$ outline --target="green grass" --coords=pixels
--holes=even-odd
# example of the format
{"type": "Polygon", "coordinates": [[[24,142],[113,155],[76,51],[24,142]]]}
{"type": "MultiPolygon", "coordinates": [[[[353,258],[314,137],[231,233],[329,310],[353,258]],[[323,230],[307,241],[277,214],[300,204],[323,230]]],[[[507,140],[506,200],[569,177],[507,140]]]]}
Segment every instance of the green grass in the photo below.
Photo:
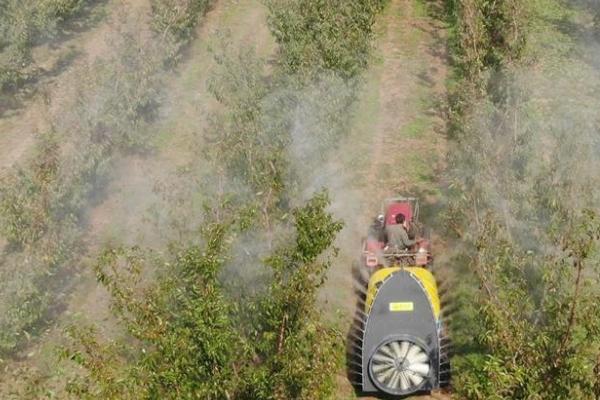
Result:
{"type": "Polygon", "coordinates": [[[562,29],[566,24],[573,23],[577,13],[572,8],[568,8],[565,3],[555,0],[531,0],[530,5],[529,34],[524,56],[550,66],[555,66],[560,63],[562,58],[572,51],[576,44],[572,37],[562,29]]]}
{"type": "Polygon", "coordinates": [[[422,138],[430,127],[430,122],[427,118],[422,116],[418,116],[409,123],[403,126],[399,134],[403,137],[407,137],[413,139],[418,139],[422,138]]]}
{"type": "Polygon", "coordinates": [[[414,12],[414,16],[418,18],[428,18],[430,12],[428,8],[429,7],[427,3],[423,0],[416,0],[414,1],[413,2],[414,12]]]}
{"type": "MultiPolygon", "coordinates": [[[[412,11],[407,11],[406,7],[400,7],[394,8],[389,1],[383,13],[384,18],[397,21],[397,23],[385,24],[381,30],[381,34],[385,34],[387,30],[392,30],[399,43],[403,43],[398,52],[403,55],[408,56],[416,53],[418,45],[423,42],[424,32],[412,24],[412,19],[420,19],[427,18],[427,7],[420,1],[415,1],[412,1],[412,11]]],[[[388,58],[394,54],[387,54],[388,58]]]]}
{"type": "Polygon", "coordinates": [[[369,171],[369,166],[372,162],[373,157],[376,157],[373,140],[373,132],[376,128],[381,114],[381,101],[379,93],[379,89],[381,82],[382,62],[379,62],[367,72],[363,89],[360,94],[360,99],[352,116],[353,120],[351,124],[352,128],[346,146],[348,150],[341,153],[347,155],[343,162],[353,166],[353,170],[363,172],[359,174],[355,181],[356,187],[367,184],[365,171],[369,171]]]}
{"type": "Polygon", "coordinates": [[[429,185],[435,183],[434,165],[434,161],[432,155],[422,154],[419,152],[413,152],[408,154],[406,159],[407,161],[407,170],[411,171],[411,175],[416,178],[417,183],[429,185]]]}

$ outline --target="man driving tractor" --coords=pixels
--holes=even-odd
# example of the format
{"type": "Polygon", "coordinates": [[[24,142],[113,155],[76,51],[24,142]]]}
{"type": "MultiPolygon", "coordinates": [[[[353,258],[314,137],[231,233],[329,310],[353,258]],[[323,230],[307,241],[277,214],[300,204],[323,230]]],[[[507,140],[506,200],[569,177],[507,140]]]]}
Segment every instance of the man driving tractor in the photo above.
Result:
{"type": "Polygon", "coordinates": [[[382,211],[369,227],[367,237],[363,239],[362,262],[371,274],[379,268],[391,265],[413,265],[431,267],[433,260],[430,250],[430,241],[424,234],[419,222],[419,206],[418,199],[410,197],[396,197],[384,200],[382,211]]]}
{"type": "Polygon", "coordinates": [[[396,224],[385,224],[385,231],[387,239],[387,247],[391,252],[404,251],[415,245],[417,241],[409,238],[408,231],[408,224],[405,215],[399,212],[395,217],[396,224]]]}

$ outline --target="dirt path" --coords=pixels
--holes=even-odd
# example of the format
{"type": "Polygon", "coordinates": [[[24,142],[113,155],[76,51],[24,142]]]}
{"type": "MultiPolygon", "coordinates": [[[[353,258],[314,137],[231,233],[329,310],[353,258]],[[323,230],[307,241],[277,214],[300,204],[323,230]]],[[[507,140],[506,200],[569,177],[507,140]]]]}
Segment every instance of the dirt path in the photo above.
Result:
{"type": "Polygon", "coordinates": [[[385,26],[385,32],[379,43],[378,52],[382,60],[378,89],[379,93],[379,115],[377,127],[373,132],[374,154],[368,175],[366,179],[369,193],[376,194],[375,199],[400,193],[424,193],[435,192],[437,172],[443,169],[445,153],[444,120],[437,111],[438,102],[444,101],[447,69],[443,37],[443,27],[436,26],[436,22],[427,16],[427,11],[421,3],[413,0],[393,0],[382,22],[385,26]]]}
{"type": "Polygon", "coordinates": [[[426,219],[428,207],[438,202],[440,173],[445,167],[446,142],[444,118],[438,110],[445,100],[445,82],[447,71],[444,27],[428,16],[427,10],[417,0],[393,0],[387,7],[377,26],[376,48],[373,65],[366,73],[366,79],[354,117],[353,128],[347,141],[341,144],[337,159],[328,166],[336,177],[332,184],[333,210],[347,222],[338,244],[341,248],[341,256],[331,272],[329,283],[324,295],[334,308],[352,310],[347,301],[352,283],[348,273],[349,265],[357,258],[360,239],[366,232],[367,225],[379,211],[382,199],[397,194],[413,194],[421,197],[426,219]]]}
{"type": "MultiPolygon", "coordinates": [[[[421,197],[423,216],[430,227],[435,219],[433,213],[439,200],[439,174],[445,167],[446,150],[445,120],[440,110],[446,99],[445,81],[448,70],[445,27],[432,18],[423,2],[416,0],[392,0],[378,22],[375,61],[367,73],[365,86],[356,113],[350,139],[340,148],[341,161],[336,164],[343,183],[341,192],[333,190],[334,210],[345,220],[346,225],[338,243],[340,255],[330,274],[323,297],[331,309],[341,310],[347,321],[353,316],[355,299],[351,267],[358,259],[360,238],[365,235],[368,224],[377,213],[384,198],[401,194],[409,194],[421,197]]],[[[343,371],[338,379],[341,399],[356,397],[343,371]]],[[[435,393],[418,399],[448,399],[449,395],[435,393]]],[[[434,236],[437,252],[444,246],[440,238],[434,236]]]]}

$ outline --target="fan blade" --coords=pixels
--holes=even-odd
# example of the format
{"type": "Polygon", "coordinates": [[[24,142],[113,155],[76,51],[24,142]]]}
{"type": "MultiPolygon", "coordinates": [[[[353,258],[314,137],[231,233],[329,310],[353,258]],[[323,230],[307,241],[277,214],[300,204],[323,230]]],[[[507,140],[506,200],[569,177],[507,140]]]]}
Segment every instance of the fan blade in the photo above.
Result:
{"type": "Polygon", "coordinates": [[[395,358],[395,356],[391,349],[387,346],[388,345],[382,347],[377,351],[392,358],[395,358]]]}
{"type": "Polygon", "coordinates": [[[391,378],[389,383],[388,386],[394,389],[396,389],[398,386],[399,380],[401,375],[399,372],[395,371],[391,378]]]}
{"type": "Polygon", "coordinates": [[[378,353],[373,356],[373,360],[376,361],[381,362],[394,364],[394,358],[387,356],[378,352],[378,353]]]}
{"type": "Polygon", "coordinates": [[[419,386],[424,380],[425,379],[421,376],[410,371],[408,371],[407,375],[414,386],[419,386]]]}
{"type": "Polygon", "coordinates": [[[408,368],[409,370],[414,372],[423,376],[427,376],[429,372],[429,368],[430,368],[428,364],[421,363],[419,364],[411,364],[408,368]]]}
{"type": "Polygon", "coordinates": [[[420,352],[422,352],[421,348],[419,346],[412,344],[406,355],[406,359],[410,360],[409,361],[420,352]]]}
{"type": "Polygon", "coordinates": [[[373,372],[378,373],[382,372],[390,368],[392,368],[395,366],[392,364],[385,363],[385,364],[374,365],[372,368],[373,372]]]}
{"type": "Polygon", "coordinates": [[[410,346],[409,342],[403,341],[400,345],[400,358],[403,359],[405,358],[410,346]]]}
{"type": "Polygon", "coordinates": [[[391,368],[386,371],[380,374],[381,375],[376,375],[377,378],[379,382],[384,383],[385,383],[388,378],[393,375],[394,372],[396,372],[396,370],[395,368],[391,368]]]}
{"type": "Polygon", "coordinates": [[[401,357],[401,346],[397,343],[399,342],[393,341],[395,342],[391,342],[391,347],[394,353],[395,357],[401,357]]]}
{"type": "Polygon", "coordinates": [[[429,360],[429,359],[428,355],[424,352],[420,351],[422,352],[420,352],[411,358],[409,358],[409,362],[412,364],[413,363],[417,364],[418,363],[423,363],[429,360]]]}
{"type": "Polygon", "coordinates": [[[409,380],[404,372],[403,371],[400,375],[401,381],[401,387],[402,391],[406,391],[410,386],[409,380]]]}

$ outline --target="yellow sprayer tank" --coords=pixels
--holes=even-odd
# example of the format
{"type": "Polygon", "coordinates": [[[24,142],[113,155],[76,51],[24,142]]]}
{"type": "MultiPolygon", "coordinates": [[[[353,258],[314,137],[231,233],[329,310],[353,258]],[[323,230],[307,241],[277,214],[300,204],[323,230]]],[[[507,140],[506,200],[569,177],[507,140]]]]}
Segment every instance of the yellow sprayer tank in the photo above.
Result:
{"type": "Polygon", "coordinates": [[[405,396],[437,389],[441,386],[442,363],[446,357],[441,350],[441,342],[440,301],[434,276],[426,268],[414,266],[396,266],[379,269],[370,277],[365,302],[365,318],[363,329],[361,348],[361,367],[362,391],[366,393],[373,392],[382,392],[391,395],[405,396]]]}

